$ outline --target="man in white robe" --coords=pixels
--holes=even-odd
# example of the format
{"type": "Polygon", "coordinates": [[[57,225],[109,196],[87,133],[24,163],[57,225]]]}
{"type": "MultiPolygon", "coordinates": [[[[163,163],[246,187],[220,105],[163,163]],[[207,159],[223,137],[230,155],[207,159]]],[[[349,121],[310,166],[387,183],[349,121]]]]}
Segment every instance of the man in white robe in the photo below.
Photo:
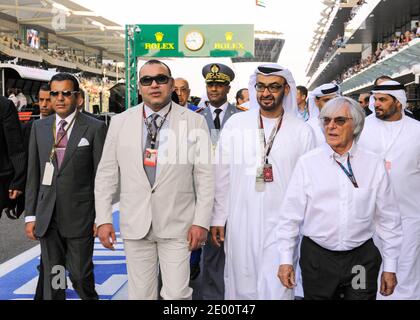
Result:
{"type": "MultiPolygon", "coordinates": [[[[420,187],[420,123],[404,114],[404,110],[407,104],[407,100],[403,85],[394,81],[386,81],[375,87],[372,92],[375,100],[375,115],[366,118],[365,127],[358,144],[380,155],[385,159],[387,168],[395,191],[397,202],[401,213],[403,236],[403,240],[397,273],[398,284],[393,294],[385,299],[420,299],[420,198],[418,194],[420,187]]],[[[378,295],[378,299],[386,298],[378,295]]]]}
{"type": "Polygon", "coordinates": [[[320,86],[310,92],[308,100],[309,110],[309,120],[306,122],[310,125],[314,132],[316,140],[316,145],[317,147],[325,143],[325,137],[320,126],[319,121],[319,114],[325,104],[329,101],[336,97],[340,96],[340,88],[336,84],[328,83],[320,86]]]}
{"type": "Polygon", "coordinates": [[[251,77],[249,87],[251,109],[247,112],[234,114],[227,122],[221,134],[216,154],[215,180],[216,184],[215,203],[211,225],[212,239],[217,246],[224,241],[226,258],[225,271],[225,299],[264,300],[293,299],[293,290],[283,287],[276,279],[279,257],[274,229],[278,221],[280,206],[295,164],[300,156],[314,147],[314,136],[310,127],[295,116],[296,102],[296,85],[291,73],[277,64],[267,64],[259,67],[251,77]],[[224,228],[226,221],[228,233],[225,240],[224,228]]]}

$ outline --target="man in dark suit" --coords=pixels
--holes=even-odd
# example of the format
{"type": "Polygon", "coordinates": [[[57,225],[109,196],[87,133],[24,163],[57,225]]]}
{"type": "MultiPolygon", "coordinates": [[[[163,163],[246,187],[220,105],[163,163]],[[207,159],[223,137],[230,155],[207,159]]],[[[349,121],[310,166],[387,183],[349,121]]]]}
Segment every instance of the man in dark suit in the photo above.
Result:
{"type": "Polygon", "coordinates": [[[40,238],[42,259],[44,270],[44,299],[65,299],[65,285],[63,285],[63,269],[67,269],[74,288],[81,299],[98,299],[95,289],[92,258],[94,242],[94,222],[95,218],[94,197],[94,180],[98,163],[101,157],[106,131],[105,124],[77,111],[79,96],[79,83],[75,77],[66,73],[60,73],[53,76],[50,83],[51,88],[50,95],[56,115],[33,123],[29,148],[27,187],[25,208],[26,212],[26,234],[31,239],[40,238]]]}
{"type": "MultiPolygon", "coordinates": [[[[239,105],[235,107],[227,101],[227,97],[230,90],[230,83],[235,79],[235,74],[231,68],[221,63],[212,63],[203,67],[202,74],[205,79],[207,92],[209,100],[205,108],[196,111],[204,116],[208,125],[214,150],[219,138],[220,132],[228,119],[235,113],[247,110],[239,105]]],[[[225,295],[224,284],[224,275],[225,257],[223,245],[219,247],[214,246],[211,242],[211,236],[209,233],[208,241],[204,247],[203,254],[202,294],[203,300],[223,300],[225,295]]]]}
{"type": "Polygon", "coordinates": [[[20,125],[16,109],[14,106],[13,102],[3,97],[0,97],[0,216],[4,208],[12,208],[14,202],[17,198],[24,190],[26,175],[26,157],[23,142],[22,134],[20,129],[20,125]]]}

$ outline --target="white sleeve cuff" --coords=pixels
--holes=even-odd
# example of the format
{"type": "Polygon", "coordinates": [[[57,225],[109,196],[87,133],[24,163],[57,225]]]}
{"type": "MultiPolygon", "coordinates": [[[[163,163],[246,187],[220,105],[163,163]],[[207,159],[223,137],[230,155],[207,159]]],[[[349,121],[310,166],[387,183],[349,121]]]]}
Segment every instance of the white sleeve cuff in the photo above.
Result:
{"type": "Polygon", "coordinates": [[[280,265],[293,265],[293,252],[284,251],[280,253],[280,265]]]}
{"type": "Polygon", "coordinates": [[[225,219],[214,219],[211,221],[211,225],[212,227],[217,226],[222,226],[224,227],[226,223],[225,219]]]}
{"type": "Polygon", "coordinates": [[[384,259],[383,262],[383,271],[385,272],[396,273],[397,271],[397,260],[395,259],[384,259]]]}
{"type": "Polygon", "coordinates": [[[35,222],[36,220],[36,216],[26,216],[25,219],[25,224],[31,222],[35,222]]]}

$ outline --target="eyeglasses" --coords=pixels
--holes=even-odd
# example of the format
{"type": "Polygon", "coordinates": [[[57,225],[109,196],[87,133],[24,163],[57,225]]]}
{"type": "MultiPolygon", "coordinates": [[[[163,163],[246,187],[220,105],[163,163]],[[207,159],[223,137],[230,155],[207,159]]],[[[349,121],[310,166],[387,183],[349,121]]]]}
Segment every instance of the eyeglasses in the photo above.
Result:
{"type": "Polygon", "coordinates": [[[79,91],[71,91],[67,90],[65,91],[50,91],[50,96],[54,98],[58,97],[60,93],[64,96],[62,97],[70,97],[72,94],[79,93],[79,91]]]}
{"type": "Polygon", "coordinates": [[[325,117],[321,118],[322,121],[324,126],[328,126],[333,119],[333,122],[339,126],[342,126],[349,120],[354,118],[345,117],[341,117],[342,116],[333,118],[325,117]]]}
{"type": "Polygon", "coordinates": [[[157,84],[167,84],[171,78],[165,75],[158,75],[153,77],[149,76],[145,76],[139,79],[141,85],[144,86],[151,86],[154,80],[157,84]]]}
{"type": "Polygon", "coordinates": [[[256,88],[257,92],[264,92],[266,88],[271,93],[276,93],[280,92],[281,89],[284,88],[285,85],[276,84],[274,83],[267,86],[261,83],[256,83],[255,86],[255,90],[256,88]]]}

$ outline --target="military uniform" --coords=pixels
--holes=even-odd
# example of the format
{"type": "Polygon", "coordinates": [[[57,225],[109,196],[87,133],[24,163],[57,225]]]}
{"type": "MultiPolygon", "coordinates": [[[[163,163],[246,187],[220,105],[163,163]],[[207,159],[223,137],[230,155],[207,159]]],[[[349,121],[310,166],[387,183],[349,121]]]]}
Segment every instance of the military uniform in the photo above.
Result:
{"type": "MultiPolygon", "coordinates": [[[[203,263],[202,286],[201,285],[202,297],[205,300],[224,300],[224,277],[225,257],[223,244],[219,249],[211,243],[211,236],[209,233],[208,241],[204,247],[203,256],[203,263]]],[[[220,132],[229,118],[235,113],[244,111],[248,109],[241,106],[235,106],[227,102],[218,108],[212,107],[210,102],[206,102],[206,106],[196,111],[204,116],[209,127],[212,143],[215,148],[220,132]],[[223,109],[223,119],[217,123],[215,118],[219,115],[214,115],[215,109],[223,109]],[[220,125],[219,130],[217,127],[220,125]]],[[[235,77],[233,70],[227,66],[219,63],[207,64],[203,69],[202,73],[206,83],[220,83],[229,84],[235,77]]]]}

